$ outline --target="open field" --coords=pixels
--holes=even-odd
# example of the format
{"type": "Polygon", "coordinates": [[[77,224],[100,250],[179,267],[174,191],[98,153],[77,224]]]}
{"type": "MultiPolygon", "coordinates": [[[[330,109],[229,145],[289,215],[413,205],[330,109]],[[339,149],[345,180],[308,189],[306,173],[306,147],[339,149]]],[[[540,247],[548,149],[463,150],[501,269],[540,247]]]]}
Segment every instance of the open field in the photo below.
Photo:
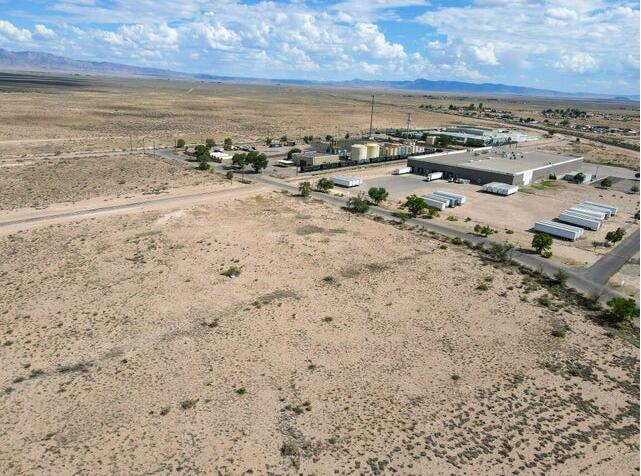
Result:
{"type": "Polygon", "coordinates": [[[222,187],[227,184],[220,176],[210,173],[203,173],[192,168],[184,167],[174,162],[137,154],[133,156],[124,155],[118,156],[102,156],[68,159],[57,158],[19,162],[14,162],[10,165],[0,166],[0,210],[12,210],[18,208],[42,208],[56,203],[80,201],[96,197],[114,198],[124,196],[165,194],[170,190],[187,186],[197,186],[222,187]]]}
{"type": "Polygon", "coordinates": [[[505,474],[514,472],[569,474],[638,474],[639,350],[590,321],[589,312],[559,301],[518,270],[485,263],[467,247],[446,246],[425,234],[349,214],[335,207],[271,192],[258,197],[61,224],[0,237],[2,367],[0,371],[0,470],[3,474],[144,473],[299,474],[366,474],[396,471],[402,474],[505,474]],[[220,274],[233,265],[241,270],[233,280],[220,274]]]}
{"type": "MultiPolygon", "coordinates": [[[[405,128],[407,112],[412,112],[412,127],[422,128],[464,123],[490,124],[489,122],[421,109],[424,104],[441,105],[482,102],[490,107],[537,111],[550,107],[583,107],[638,116],[638,104],[627,101],[582,101],[501,96],[487,97],[430,94],[393,90],[325,89],[307,87],[132,79],[44,76],[45,80],[35,83],[29,75],[29,81],[0,82],[0,113],[4,119],[0,125],[0,153],[9,156],[75,151],[125,149],[156,146],[171,146],[179,136],[191,143],[202,142],[209,136],[220,143],[227,136],[238,142],[252,142],[286,135],[297,138],[307,135],[331,135],[342,137],[345,133],[358,134],[369,129],[371,93],[377,94],[374,128],[405,128]]],[[[590,161],[623,165],[639,170],[639,152],[585,142],[579,147],[590,161]]],[[[550,147],[570,152],[578,146],[560,138],[551,142],[550,147]]]]}
{"type": "MultiPolygon", "coordinates": [[[[544,182],[550,186],[533,185],[514,195],[507,197],[483,193],[480,186],[451,183],[441,180],[426,182],[422,176],[411,174],[396,176],[390,173],[400,165],[396,165],[354,169],[344,174],[364,179],[363,185],[351,189],[335,188],[332,193],[351,195],[366,193],[370,187],[384,187],[390,194],[389,200],[383,205],[392,208],[398,208],[410,194],[423,195],[439,190],[448,191],[465,195],[468,201],[462,206],[445,209],[436,220],[443,222],[452,227],[472,233],[476,224],[489,225],[498,232],[493,237],[499,240],[508,242],[518,248],[531,249],[532,234],[531,229],[538,219],[554,219],[564,210],[583,200],[588,200],[614,204],[620,208],[620,213],[606,221],[599,231],[586,231],[582,237],[575,242],[555,240],[552,249],[555,259],[573,266],[589,266],[612,249],[603,246],[606,233],[620,227],[627,228],[628,234],[639,225],[633,218],[639,207],[639,194],[602,190],[590,185],[574,185],[564,181],[544,182]]],[[[306,176],[297,181],[310,180],[306,176]]],[[[317,174],[312,182],[321,176],[317,174]]]]}

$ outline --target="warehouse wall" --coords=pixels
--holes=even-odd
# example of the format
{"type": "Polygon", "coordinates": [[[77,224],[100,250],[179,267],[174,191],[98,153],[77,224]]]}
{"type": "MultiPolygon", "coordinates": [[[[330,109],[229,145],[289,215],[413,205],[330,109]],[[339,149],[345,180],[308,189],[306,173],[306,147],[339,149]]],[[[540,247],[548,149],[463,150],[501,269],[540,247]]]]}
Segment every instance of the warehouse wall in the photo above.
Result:
{"type": "Polygon", "coordinates": [[[424,160],[414,160],[408,157],[408,166],[412,168],[413,173],[421,175],[426,175],[431,172],[437,172],[439,171],[444,173],[444,179],[450,175],[457,178],[469,179],[474,184],[481,185],[492,182],[499,182],[511,184],[516,184],[514,174],[502,173],[485,170],[468,169],[454,165],[444,165],[440,163],[434,163],[424,160]]]}

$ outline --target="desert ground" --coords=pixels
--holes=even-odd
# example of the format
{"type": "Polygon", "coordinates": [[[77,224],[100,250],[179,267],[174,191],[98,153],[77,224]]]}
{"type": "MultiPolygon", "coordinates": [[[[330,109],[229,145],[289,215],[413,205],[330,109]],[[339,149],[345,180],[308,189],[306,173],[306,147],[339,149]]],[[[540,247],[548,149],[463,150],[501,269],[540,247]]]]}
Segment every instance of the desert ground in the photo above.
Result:
{"type": "Polygon", "coordinates": [[[252,197],[40,227],[0,237],[2,368],[0,471],[5,474],[149,473],[222,474],[521,474],[638,474],[638,348],[593,322],[594,313],[562,300],[517,269],[486,262],[464,246],[447,245],[426,234],[360,217],[320,202],[262,191],[252,197]],[[220,275],[233,265],[241,270],[235,279],[220,275]]]}
{"type": "MultiPolygon", "coordinates": [[[[487,106],[535,116],[548,107],[577,107],[598,112],[629,115],[636,118],[636,122],[625,122],[638,128],[639,105],[630,101],[589,101],[498,96],[492,97],[433,94],[394,90],[329,89],[282,85],[239,84],[208,82],[102,78],[79,76],[65,78],[45,76],[52,85],[6,80],[0,82],[0,158],[75,152],[125,150],[133,148],[172,146],[177,138],[183,138],[189,143],[203,143],[207,137],[221,143],[228,136],[239,144],[284,136],[299,139],[306,135],[343,137],[346,133],[359,134],[369,129],[371,93],[377,95],[373,128],[406,128],[407,113],[412,113],[412,127],[424,128],[466,123],[504,127],[502,123],[456,116],[419,107],[430,103],[433,107],[483,102],[487,106]]],[[[578,145],[561,134],[544,147],[562,152],[579,153],[594,162],[621,165],[639,171],[639,152],[582,140],[578,145]]],[[[614,127],[621,125],[614,121],[602,121],[614,127]]],[[[529,131],[535,135],[543,132],[529,131]]]]}
{"type": "MultiPolygon", "coordinates": [[[[272,191],[265,183],[246,184],[130,148],[170,146],[178,136],[192,142],[231,137],[237,143],[270,137],[357,133],[369,127],[369,92],[291,87],[77,77],[47,85],[0,85],[0,361],[0,474],[343,474],[557,474],[568,475],[639,474],[639,358],[637,329],[607,327],[595,303],[519,267],[493,261],[478,251],[409,227],[353,214],[321,201],[272,191]]],[[[639,226],[628,219],[638,208],[638,195],[617,189],[606,193],[590,186],[533,187],[507,199],[477,193],[468,185],[469,204],[443,213],[437,220],[470,231],[476,222],[495,226],[498,238],[527,246],[532,215],[557,211],[582,198],[616,199],[623,212],[606,225],[639,226]],[[504,222],[517,209],[525,211],[513,223],[504,222]]],[[[417,109],[426,97],[396,92],[378,94],[374,127],[402,127],[409,111],[416,127],[443,126],[461,118],[417,109]]],[[[574,246],[555,243],[554,256],[576,264],[591,263],[605,251],[593,245],[607,229],[574,246]]],[[[392,208],[413,189],[437,186],[398,176],[388,183],[392,208]]],[[[625,280],[624,293],[638,292],[638,254],[611,279],[612,287],[625,280]]],[[[395,165],[359,170],[367,185],[388,179],[395,165]]],[[[554,148],[571,143],[556,136],[541,143],[554,148]]],[[[437,187],[457,189],[457,184],[439,183],[437,187]]]]}
{"type": "Polygon", "coordinates": [[[166,194],[173,190],[189,187],[204,189],[223,188],[229,184],[221,177],[212,173],[203,173],[168,160],[141,154],[130,155],[120,154],[115,156],[97,156],[76,158],[56,158],[29,160],[14,162],[10,165],[0,166],[0,212],[24,208],[45,208],[53,204],[72,203],[97,197],[114,198],[166,194]]]}

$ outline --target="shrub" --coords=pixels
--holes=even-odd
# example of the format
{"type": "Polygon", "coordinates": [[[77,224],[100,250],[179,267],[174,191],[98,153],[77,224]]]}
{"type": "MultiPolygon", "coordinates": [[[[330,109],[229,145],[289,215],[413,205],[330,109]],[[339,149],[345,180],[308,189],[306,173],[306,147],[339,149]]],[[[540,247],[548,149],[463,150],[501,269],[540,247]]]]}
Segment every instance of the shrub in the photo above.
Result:
{"type": "Polygon", "coordinates": [[[185,140],[181,138],[178,138],[176,142],[176,148],[184,148],[185,146],[185,140]]]}
{"type": "Polygon", "coordinates": [[[186,400],[182,402],[181,403],[181,407],[183,410],[187,410],[192,408],[195,407],[196,404],[198,400],[193,400],[189,399],[191,400],[186,400]]]}
{"type": "Polygon", "coordinates": [[[559,285],[563,287],[567,284],[568,276],[569,278],[568,273],[563,270],[564,269],[559,269],[559,270],[554,276],[555,280],[559,285]]]}
{"type": "Polygon", "coordinates": [[[415,195],[411,195],[406,197],[406,201],[401,205],[401,208],[406,208],[412,217],[416,217],[419,213],[428,208],[427,204],[422,198],[415,195]]]}
{"type": "Polygon", "coordinates": [[[230,170],[226,172],[226,178],[231,181],[233,181],[234,174],[233,171],[230,170]]]}
{"type": "Polygon", "coordinates": [[[476,288],[476,289],[481,291],[485,291],[489,290],[489,288],[488,284],[484,283],[480,283],[476,288]]]}
{"type": "Polygon", "coordinates": [[[623,322],[637,316],[639,312],[634,299],[628,298],[616,297],[608,301],[607,304],[609,308],[606,312],[604,317],[609,321],[616,324],[623,322]]]}
{"type": "Polygon", "coordinates": [[[246,389],[243,387],[241,387],[235,390],[235,391],[238,395],[242,395],[246,394],[246,389]]]}
{"type": "Polygon", "coordinates": [[[210,165],[207,160],[200,160],[199,162],[198,169],[201,170],[208,170],[210,169],[210,165]]]}
{"type": "Polygon", "coordinates": [[[333,181],[325,177],[322,177],[317,183],[317,189],[323,192],[326,192],[331,189],[335,187],[333,181]]]}
{"type": "Polygon", "coordinates": [[[545,257],[547,257],[551,256],[552,237],[546,233],[539,232],[534,235],[532,242],[532,247],[540,254],[545,257]],[[549,256],[544,255],[549,252],[549,256]]]}
{"type": "Polygon", "coordinates": [[[580,172],[574,176],[574,182],[578,184],[582,184],[585,180],[585,174],[584,174],[580,172]]]}
{"type": "Polygon", "coordinates": [[[616,230],[608,232],[605,237],[606,242],[610,243],[608,244],[613,244],[622,240],[624,235],[625,235],[625,230],[619,227],[616,230]]]}
{"type": "Polygon", "coordinates": [[[389,195],[385,188],[381,187],[371,187],[368,191],[369,196],[374,202],[377,205],[386,200],[389,195]]]}
{"type": "Polygon", "coordinates": [[[486,237],[496,232],[492,228],[486,225],[482,225],[478,224],[474,226],[474,231],[478,234],[484,237],[486,237]]]}
{"type": "Polygon", "coordinates": [[[311,194],[312,189],[311,186],[310,182],[306,181],[299,184],[299,192],[301,196],[305,197],[309,197],[311,194]]]}
{"type": "Polygon", "coordinates": [[[222,275],[231,278],[237,277],[241,272],[240,268],[236,266],[232,266],[227,269],[227,270],[220,274],[222,275]]]}
{"type": "Polygon", "coordinates": [[[207,138],[205,142],[205,146],[209,149],[210,149],[216,146],[215,140],[211,138],[207,138]]]}
{"type": "Polygon", "coordinates": [[[365,213],[369,211],[369,204],[362,194],[357,195],[359,196],[349,198],[346,206],[349,211],[356,213],[365,213]]]}
{"type": "Polygon", "coordinates": [[[606,178],[601,181],[601,186],[605,188],[609,188],[612,187],[613,183],[612,182],[609,178],[606,178]]]}

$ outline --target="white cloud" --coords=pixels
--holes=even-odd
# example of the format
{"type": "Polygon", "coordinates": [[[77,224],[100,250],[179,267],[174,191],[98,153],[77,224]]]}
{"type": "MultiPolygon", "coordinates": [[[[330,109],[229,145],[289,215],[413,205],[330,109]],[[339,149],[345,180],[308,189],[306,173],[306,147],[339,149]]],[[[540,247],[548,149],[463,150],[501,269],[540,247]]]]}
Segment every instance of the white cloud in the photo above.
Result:
{"type": "Polygon", "coordinates": [[[31,40],[32,36],[30,31],[26,29],[20,29],[14,26],[11,22],[4,20],[0,20],[0,35],[4,37],[9,40],[13,40],[19,42],[27,42],[31,40]]]}
{"type": "Polygon", "coordinates": [[[472,49],[474,52],[476,59],[483,63],[491,65],[496,65],[499,63],[496,57],[493,43],[489,43],[489,44],[481,46],[473,46],[472,49]]]}
{"type": "Polygon", "coordinates": [[[377,75],[381,70],[381,66],[376,64],[371,64],[364,61],[362,61],[361,63],[360,61],[360,66],[365,74],[368,75],[372,76],[373,75],[377,75]]]}
{"type": "Polygon", "coordinates": [[[51,40],[57,37],[56,33],[42,24],[36,24],[34,31],[34,36],[39,39],[51,40]]]}
{"type": "Polygon", "coordinates": [[[588,53],[580,52],[575,52],[577,53],[562,55],[554,64],[556,69],[564,71],[569,71],[574,73],[583,74],[596,71],[599,66],[599,62],[588,53]]]}

